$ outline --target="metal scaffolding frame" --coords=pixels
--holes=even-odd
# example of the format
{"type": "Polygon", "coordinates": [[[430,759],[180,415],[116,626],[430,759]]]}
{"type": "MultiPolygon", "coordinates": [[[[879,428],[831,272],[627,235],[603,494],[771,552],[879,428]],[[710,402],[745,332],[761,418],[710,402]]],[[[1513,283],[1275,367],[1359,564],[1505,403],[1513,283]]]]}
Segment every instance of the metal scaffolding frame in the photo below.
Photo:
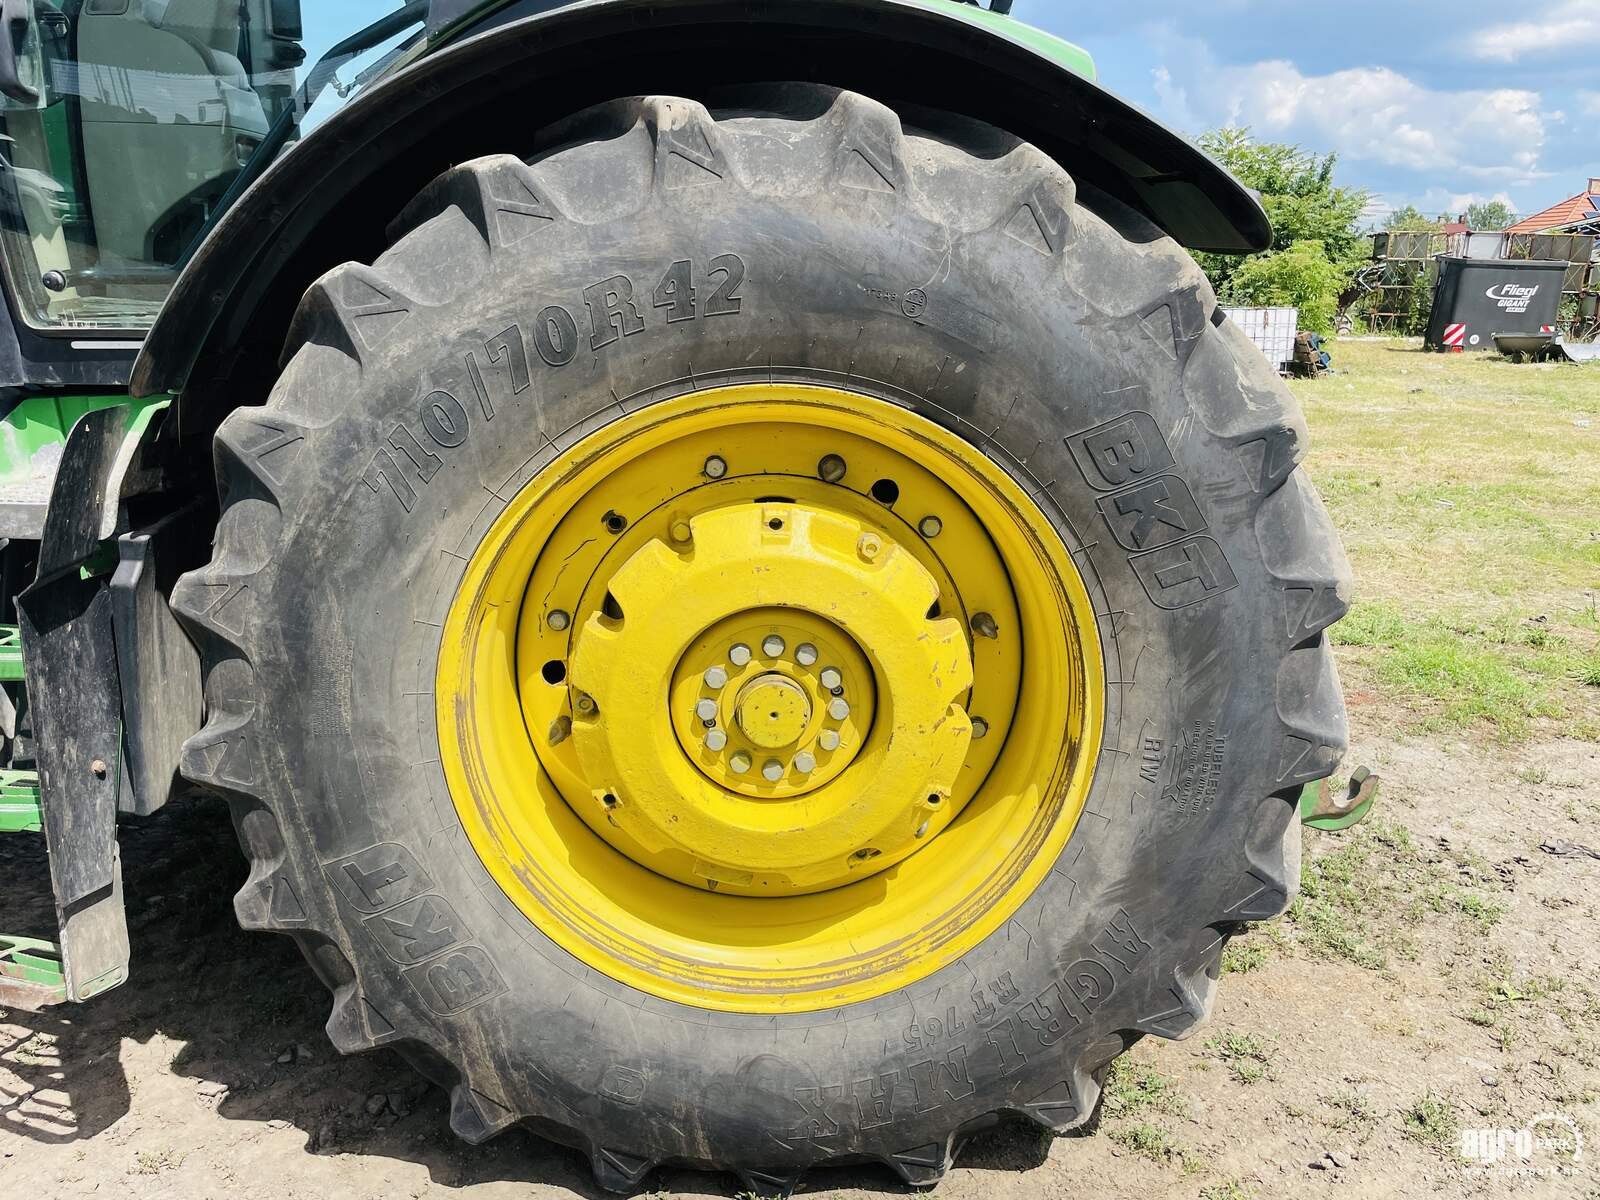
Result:
{"type": "MultiPolygon", "coordinates": [[[[1438,276],[1437,259],[1440,254],[1459,252],[1464,246],[1461,236],[1435,231],[1392,231],[1373,234],[1373,262],[1358,274],[1341,310],[1364,320],[1375,333],[1412,334],[1425,322],[1438,276]]],[[[1558,328],[1571,339],[1600,336],[1600,224],[1599,220],[1558,231],[1533,234],[1504,234],[1499,256],[1505,259],[1559,261],[1567,263],[1558,328]]]]}

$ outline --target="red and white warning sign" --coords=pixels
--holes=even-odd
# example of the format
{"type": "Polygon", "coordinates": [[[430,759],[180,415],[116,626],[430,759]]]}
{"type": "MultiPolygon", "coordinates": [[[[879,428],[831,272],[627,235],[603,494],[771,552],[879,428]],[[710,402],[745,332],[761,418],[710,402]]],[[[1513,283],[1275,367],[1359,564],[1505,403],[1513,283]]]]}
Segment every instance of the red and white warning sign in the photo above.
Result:
{"type": "Polygon", "coordinates": [[[1446,325],[1443,338],[1443,345],[1450,347],[1459,347],[1464,344],[1466,333],[1466,325],[1462,323],[1446,325]]]}

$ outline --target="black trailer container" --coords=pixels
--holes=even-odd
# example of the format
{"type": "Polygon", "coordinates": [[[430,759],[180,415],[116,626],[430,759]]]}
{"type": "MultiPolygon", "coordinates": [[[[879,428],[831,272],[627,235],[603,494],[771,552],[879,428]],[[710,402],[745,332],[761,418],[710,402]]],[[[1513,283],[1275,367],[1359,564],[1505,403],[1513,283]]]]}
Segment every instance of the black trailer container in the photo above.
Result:
{"type": "Polygon", "coordinates": [[[1534,333],[1555,327],[1568,263],[1559,261],[1469,259],[1441,255],[1439,261],[1439,276],[1425,339],[1428,350],[1493,350],[1493,334],[1534,333]]]}

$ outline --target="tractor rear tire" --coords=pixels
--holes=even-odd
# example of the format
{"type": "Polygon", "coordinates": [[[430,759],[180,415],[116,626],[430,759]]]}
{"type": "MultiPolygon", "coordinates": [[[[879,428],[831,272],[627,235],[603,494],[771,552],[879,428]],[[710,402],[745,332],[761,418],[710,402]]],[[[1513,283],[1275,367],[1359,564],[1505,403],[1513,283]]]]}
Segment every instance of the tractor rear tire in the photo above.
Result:
{"type": "MultiPolygon", "coordinates": [[[[602,106],[545,135],[530,162],[502,155],[454,167],[407,207],[376,263],[335,268],[305,294],[268,404],[232,412],[215,439],[222,510],[213,563],[183,578],[172,601],[205,655],[207,723],[185,746],[184,774],[228,798],[252,870],[235,903],[243,926],[292,935],[334,996],[328,1036],[346,1054],[391,1045],[450,1092],[452,1129],[475,1144],[517,1124],[581,1150],[603,1187],[629,1191],[665,1162],[736,1172],[752,1191],[782,1192],[827,1161],[881,1161],[912,1186],[936,1182],[968,1135],[1009,1115],[1061,1132],[1091,1117],[1108,1064],[1145,1034],[1180,1039],[1208,1015],[1227,938],[1286,909],[1298,882],[1300,788],[1333,772],[1346,744],[1343,702],[1324,633],[1348,608],[1349,569],[1317,494],[1298,467],[1307,437],[1294,401],[1179,247],[1113,197],[1077,193],[1064,165],[983,125],[925,114],[906,118],[854,93],[778,84],[715,113],[684,99],[629,99],[602,106]],[[901,955],[878,986],[866,970],[825,991],[696,987],[644,958],[615,968],[529,908],[559,853],[500,863],[483,849],[513,818],[475,809],[448,767],[472,697],[435,695],[457,645],[454,606],[497,523],[558,460],[579,471],[588,444],[643,455],[646,433],[606,443],[607,431],[734,393],[855,396],[890,440],[940,446],[1017,503],[1018,522],[1052,531],[1086,598],[1091,726],[1070,735],[1066,754],[1094,747],[1081,798],[1026,893],[962,919],[983,933],[957,954],[901,955]]],[[[881,521],[932,564],[939,526],[850,475],[852,521],[881,521]]],[[[564,715],[523,735],[544,747],[578,736],[595,703],[554,664],[545,673],[564,715]]],[[[1063,727],[1068,712],[1042,683],[1014,697],[1018,715],[1063,727]]],[[[674,572],[711,527],[684,523],[650,551],[674,572]]],[[[591,612],[560,613],[536,631],[621,626],[610,594],[591,612]]],[[[761,885],[690,857],[671,860],[715,893],[761,885]]],[[[638,511],[607,512],[581,543],[627,537],[638,511]]],[[[1017,633],[977,612],[967,656],[1017,633]]],[[[753,501],[787,514],[816,477],[753,501]]],[[[934,860],[911,845],[879,887],[934,860]]],[[[637,886],[695,891],[665,866],[637,886]]],[[[697,488],[741,469],[707,456],[697,488]]],[[[575,835],[611,836],[599,808],[575,835]]],[[[880,544],[869,530],[856,545],[869,566],[880,544]]],[[[960,714],[961,746],[984,731],[960,714]]]]}

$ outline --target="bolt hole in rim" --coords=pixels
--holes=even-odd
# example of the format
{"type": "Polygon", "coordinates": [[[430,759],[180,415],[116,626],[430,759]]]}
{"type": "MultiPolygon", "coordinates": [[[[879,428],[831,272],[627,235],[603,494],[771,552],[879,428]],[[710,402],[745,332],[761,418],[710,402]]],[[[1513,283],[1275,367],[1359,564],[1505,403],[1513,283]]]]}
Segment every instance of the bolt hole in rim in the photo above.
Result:
{"type": "Polygon", "coordinates": [[[441,759],[452,799],[475,850],[506,895],[553,941],[601,973],[660,998],[731,1012],[813,1011],[888,994],[945,966],[998,929],[1042,882],[1082,813],[1101,737],[1104,667],[1088,593],[1062,538],[1008,472],[962,439],[890,402],[826,387],[769,383],[705,391],[636,410],[569,447],[514,495],[470,557],[444,627],[435,685],[441,759]],[[783,745],[761,749],[740,721],[739,693],[764,679],[761,708],[783,745]],[[896,510],[849,479],[894,482],[896,510]],[[588,523],[625,512],[625,528],[597,542],[588,523]],[[990,614],[999,636],[983,637],[971,627],[974,614],[990,614]],[[542,672],[552,661],[567,664],[563,687],[542,672]],[[938,513],[937,542],[918,527],[938,513]]]}

